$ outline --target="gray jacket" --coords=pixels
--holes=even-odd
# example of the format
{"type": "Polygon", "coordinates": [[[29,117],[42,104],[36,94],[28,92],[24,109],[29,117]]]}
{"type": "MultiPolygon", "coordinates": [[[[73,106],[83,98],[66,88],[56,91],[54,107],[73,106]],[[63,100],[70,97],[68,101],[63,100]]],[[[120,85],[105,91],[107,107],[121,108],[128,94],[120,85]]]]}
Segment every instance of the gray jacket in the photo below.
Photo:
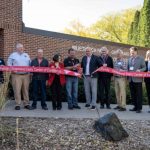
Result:
{"type": "MultiPolygon", "coordinates": [[[[145,62],[143,57],[138,56],[135,58],[134,65],[132,65],[131,60],[132,60],[131,56],[128,60],[128,71],[131,72],[136,72],[138,69],[142,72],[143,72],[147,69],[146,68],[145,62]],[[131,67],[133,66],[133,70],[131,71],[130,68],[131,67]]],[[[138,82],[136,83],[141,82],[143,81],[143,78],[135,77],[128,77],[129,82],[133,81],[134,82],[138,82]]]]}

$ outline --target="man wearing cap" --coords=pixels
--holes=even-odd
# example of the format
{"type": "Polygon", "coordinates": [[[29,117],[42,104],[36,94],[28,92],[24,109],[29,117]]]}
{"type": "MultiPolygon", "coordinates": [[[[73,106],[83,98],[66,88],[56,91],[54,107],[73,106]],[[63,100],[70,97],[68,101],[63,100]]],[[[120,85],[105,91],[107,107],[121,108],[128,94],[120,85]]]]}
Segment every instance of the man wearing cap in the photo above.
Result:
{"type": "MultiPolygon", "coordinates": [[[[31,108],[29,104],[29,90],[30,74],[27,72],[12,72],[11,74],[13,90],[14,91],[14,95],[16,103],[15,110],[20,110],[21,100],[21,92],[22,90],[23,100],[24,108],[30,110],[31,108]]],[[[11,54],[10,55],[7,62],[8,66],[30,66],[30,58],[28,54],[24,52],[24,48],[22,44],[21,43],[17,43],[19,44],[16,44],[16,51],[15,51],[11,54]]]]}
{"type": "MultiPolygon", "coordinates": [[[[46,101],[46,81],[48,80],[49,76],[47,73],[33,73],[32,79],[33,93],[33,98],[32,109],[36,109],[38,97],[39,89],[42,96],[41,99],[41,105],[42,109],[47,110],[48,110],[47,105],[45,101],[46,101]]],[[[31,66],[40,67],[48,67],[48,60],[43,57],[43,49],[38,49],[37,53],[37,57],[31,61],[31,66]]]]}

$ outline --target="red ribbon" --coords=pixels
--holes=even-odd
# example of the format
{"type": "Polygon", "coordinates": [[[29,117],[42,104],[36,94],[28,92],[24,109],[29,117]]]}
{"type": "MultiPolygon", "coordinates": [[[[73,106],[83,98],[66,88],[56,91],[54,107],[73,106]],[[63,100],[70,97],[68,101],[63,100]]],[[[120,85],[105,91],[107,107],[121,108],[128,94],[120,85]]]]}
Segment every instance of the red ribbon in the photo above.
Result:
{"type": "Polygon", "coordinates": [[[139,77],[144,78],[142,77],[146,78],[150,78],[150,72],[131,72],[123,71],[119,71],[115,69],[107,67],[102,67],[98,68],[95,72],[94,70],[94,74],[96,72],[103,72],[112,73],[118,75],[124,76],[139,77]]]}
{"type": "Polygon", "coordinates": [[[54,73],[67,75],[71,76],[75,76],[80,78],[81,77],[81,73],[80,75],[79,73],[68,70],[63,69],[59,69],[47,67],[39,67],[23,66],[0,66],[0,71],[11,72],[11,71],[16,72],[33,72],[48,73],[54,73]]]}
{"type": "MultiPolygon", "coordinates": [[[[0,71],[11,72],[11,71],[16,72],[33,72],[50,73],[54,73],[67,75],[71,76],[75,76],[81,78],[81,74],[79,74],[79,73],[68,70],[63,69],[59,69],[47,67],[38,67],[22,66],[0,66],[0,71]]],[[[150,78],[150,72],[131,72],[123,71],[119,71],[115,69],[107,67],[101,67],[99,68],[95,71],[92,73],[99,72],[106,72],[115,74],[123,76],[139,77],[150,78]]]]}

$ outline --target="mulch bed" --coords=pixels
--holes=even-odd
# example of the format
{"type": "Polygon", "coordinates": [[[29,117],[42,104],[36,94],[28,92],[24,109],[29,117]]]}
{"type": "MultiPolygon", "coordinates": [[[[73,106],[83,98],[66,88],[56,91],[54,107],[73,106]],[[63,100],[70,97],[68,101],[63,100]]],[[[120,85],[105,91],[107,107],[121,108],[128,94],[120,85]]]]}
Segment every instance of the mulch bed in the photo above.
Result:
{"type": "Polygon", "coordinates": [[[13,117],[0,117],[0,150],[16,150],[17,144],[20,150],[112,150],[150,150],[150,121],[132,121],[122,120],[121,122],[124,127],[129,134],[129,137],[123,140],[118,142],[114,142],[106,141],[102,137],[102,136],[93,129],[94,119],[74,119],[38,118],[18,118],[18,129],[16,122],[17,118],[13,117]],[[15,132],[18,131],[18,135],[17,132],[15,132]]]}

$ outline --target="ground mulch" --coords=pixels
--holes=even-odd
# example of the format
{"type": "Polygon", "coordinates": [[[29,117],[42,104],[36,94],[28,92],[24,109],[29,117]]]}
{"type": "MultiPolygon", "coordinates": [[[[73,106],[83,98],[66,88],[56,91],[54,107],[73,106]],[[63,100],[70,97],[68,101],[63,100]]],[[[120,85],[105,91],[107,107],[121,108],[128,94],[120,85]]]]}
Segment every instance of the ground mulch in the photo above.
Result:
{"type": "Polygon", "coordinates": [[[0,150],[16,150],[17,148],[20,150],[150,150],[150,121],[136,121],[134,120],[130,121],[125,120],[121,120],[122,125],[129,134],[129,137],[121,141],[117,142],[113,142],[107,141],[98,133],[93,129],[93,125],[95,121],[94,119],[72,119],[50,118],[26,118],[4,117],[0,117],[0,150]]]}

